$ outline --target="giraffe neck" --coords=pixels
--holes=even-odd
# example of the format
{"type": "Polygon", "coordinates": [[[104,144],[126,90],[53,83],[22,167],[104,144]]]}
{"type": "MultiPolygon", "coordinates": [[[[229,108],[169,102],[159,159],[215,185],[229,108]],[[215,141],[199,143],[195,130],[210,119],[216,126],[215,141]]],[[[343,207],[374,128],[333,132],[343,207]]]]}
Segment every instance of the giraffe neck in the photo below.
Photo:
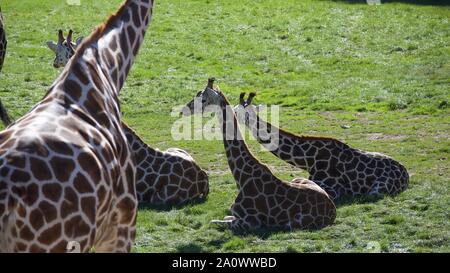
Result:
{"type": "Polygon", "coordinates": [[[264,120],[255,113],[253,113],[252,117],[256,117],[256,121],[252,120],[246,124],[258,142],[267,148],[268,146],[267,136],[270,136],[270,133],[274,132],[278,134],[278,145],[270,145],[270,152],[281,159],[293,165],[308,171],[311,171],[317,159],[320,154],[317,149],[328,146],[328,148],[339,147],[345,148],[347,145],[335,139],[322,137],[302,136],[296,135],[271,124],[271,123],[264,120]]]}
{"type": "Polygon", "coordinates": [[[219,94],[222,96],[220,106],[221,110],[221,114],[217,115],[219,119],[219,124],[222,124],[221,128],[223,136],[223,140],[229,166],[239,189],[243,189],[247,183],[254,183],[252,172],[257,170],[261,173],[271,176],[270,181],[278,181],[269,169],[269,168],[257,160],[250,151],[244,139],[238,126],[238,121],[230,104],[223,94],[219,94]]]}
{"type": "Polygon", "coordinates": [[[91,69],[95,69],[97,74],[109,83],[110,92],[117,96],[122,88],[141,45],[151,18],[153,5],[154,0],[127,0],[121,7],[116,14],[111,16],[105,24],[101,25],[88,37],[78,46],[77,50],[55,83],[67,80],[72,75],[80,77],[84,74],[82,70],[91,69]]]}
{"type": "Polygon", "coordinates": [[[76,52],[46,95],[43,101],[31,111],[46,107],[46,111],[56,111],[61,112],[61,108],[68,110],[101,130],[120,130],[120,120],[121,116],[119,106],[118,96],[141,44],[152,15],[153,0],[127,0],[115,15],[111,16],[106,23],[102,25],[80,44],[76,52]]]}
{"type": "Polygon", "coordinates": [[[163,154],[162,152],[151,147],[140,138],[133,129],[132,130],[129,126],[122,122],[122,126],[124,130],[126,136],[131,150],[135,156],[138,162],[136,162],[138,166],[140,164],[139,159],[143,159],[148,156],[154,156],[163,154]],[[139,154],[143,152],[144,152],[145,156],[139,154]]]}
{"type": "MultiPolygon", "coordinates": [[[[124,130],[125,135],[128,141],[130,149],[134,156],[136,161],[136,166],[138,170],[141,166],[141,164],[146,164],[148,158],[161,157],[163,153],[161,151],[154,149],[145,143],[129,126],[122,122],[122,127],[124,130]]],[[[145,173],[141,172],[136,172],[136,181],[139,182],[145,178],[145,173]]],[[[145,166],[141,168],[146,169],[145,166]]]]}

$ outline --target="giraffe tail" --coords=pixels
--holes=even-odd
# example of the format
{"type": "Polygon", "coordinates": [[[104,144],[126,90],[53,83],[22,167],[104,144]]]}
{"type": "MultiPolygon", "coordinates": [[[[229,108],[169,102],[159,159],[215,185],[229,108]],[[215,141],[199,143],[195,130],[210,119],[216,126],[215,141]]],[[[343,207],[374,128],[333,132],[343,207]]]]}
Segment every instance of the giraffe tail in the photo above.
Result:
{"type": "Polygon", "coordinates": [[[222,220],[214,220],[210,221],[210,223],[216,225],[228,228],[232,228],[233,226],[233,222],[236,221],[236,217],[232,216],[227,216],[222,220]]]}

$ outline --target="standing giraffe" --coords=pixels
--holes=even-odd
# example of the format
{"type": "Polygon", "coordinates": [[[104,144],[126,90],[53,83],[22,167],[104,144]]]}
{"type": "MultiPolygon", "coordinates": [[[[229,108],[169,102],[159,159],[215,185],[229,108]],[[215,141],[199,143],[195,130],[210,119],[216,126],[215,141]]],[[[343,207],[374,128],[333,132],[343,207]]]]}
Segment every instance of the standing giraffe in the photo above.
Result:
{"type": "Polygon", "coordinates": [[[309,179],[315,182],[325,190],[330,196],[334,200],[344,196],[356,196],[369,195],[378,196],[386,194],[395,195],[407,188],[409,176],[405,167],[393,159],[380,153],[368,152],[352,148],[336,139],[331,138],[304,136],[296,135],[276,127],[260,118],[257,113],[258,108],[250,104],[257,94],[251,93],[246,101],[244,100],[245,92],[240,95],[240,105],[234,108],[241,123],[245,123],[259,143],[268,149],[276,156],[292,165],[308,171],[310,175],[309,179]],[[272,149],[266,144],[270,142],[271,132],[277,132],[279,141],[272,149]]]}
{"type": "Polygon", "coordinates": [[[223,140],[229,166],[237,184],[239,191],[237,198],[231,208],[232,215],[220,221],[214,220],[213,223],[229,226],[233,229],[237,229],[278,228],[291,230],[297,228],[307,229],[320,228],[330,225],[335,221],[336,209],[334,204],[325,191],[313,182],[305,179],[295,179],[290,183],[283,182],[274,175],[267,166],[258,161],[251,153],[242,137],[235,114],[227,99],[220,91],[213,88],[214,79],[209,79],[208,85],[204,91],[198,93],[195,99],[187,104],[188,111],[184,112],[185,115],[206,111],[207,107],[211,105],[218,106],[217,114],[223,135],[223,140]]]}
{"type": "Polygon", "coordinates": [[[193,200],[206,197],[209,191],[208,175],[200,168],[189,154],[183,150],[175,148],[171,148],[165,151],[160,151],[150,147],[130,128],[124,122],[122,124],[132,152],[135,156],[137,169],[136,178],[136,188],[138,201],[142,203],[149,203],[157,205],[181,205],[193,200]]]}
{"type": "Polygon", "coordinates": [[[41,101],[29,112],[6,130],[0,133],[0,252],[64,252],[68,246],[73,246],[85,253],[94,247],[97,252],[129,252],[134,240],[137,206],[135,187],[135,163],[122,127],[118,96],[143,40],[146,29],[152,16],[153,0],[127,0],[107,22],[99,27],[79,47],[73,57],[41,101]]]}
{"type": "MultiPolygon", "coordinates": [[[[209,185],[207,173],[202,170],[192,157],[186,151],[176,148],[171,148],[166,151],[159,151],[148,146],[129,126],[122,122],[122,126],[129,142],[131,150],[135,157],[137,170],[136,177],[136,190],[139,203],[147,203],[155,205],[181,205],[200,198],[205,198],[209,192],[209,185]]],[[[58,43],[50,41],[46,43],[55,54],[54,68],[65,66],[70,59],[75,53],[76,48],[82,39],[78,37],[77,44],[71,42],[73,33],[71,29],[66,40],[64,37],[61,29],[58,34],[58,43]]]]}
{"type": "MultiPolygon", "coordinates": [[[[3,17],[2,12],[0,6],[0,72],[2,71],[4,60],[6,53],[7,43],[6,36],[3,23],[3,17]]],[[[10,119],[5,107],[4,107],[2,102],[0,99],[0,118],[2,121],[5,127],[9,125],[11,123],[11,119],[10,119]]]]}

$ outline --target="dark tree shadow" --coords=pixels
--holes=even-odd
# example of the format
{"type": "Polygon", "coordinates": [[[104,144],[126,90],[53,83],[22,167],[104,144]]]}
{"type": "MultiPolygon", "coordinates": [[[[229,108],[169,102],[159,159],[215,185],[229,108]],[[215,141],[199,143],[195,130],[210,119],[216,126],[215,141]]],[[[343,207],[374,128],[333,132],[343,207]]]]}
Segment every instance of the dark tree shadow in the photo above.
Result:
{"type": "Polygon", "coordinates": [[[384,198],[384,196],[380,195],[381,196],[366,195],[368,196],[354,197],[342,197],[334,201],[337,208],[344,206],[355,204],[363,204],[374,203],[384,198]]]}
{"type": "Polygon", "coordinates": [[[202,204],[207,201],[207,197],[203,198],[198,198],[182,204],[178,205],[168,205],[158,204],[144,203],[140,203],[138,207],[139,210],[154,210],[164,212],[170,211],[174,209],[178,210],[186,207],[192,205],[197,205],[202,204]]]}
{"type": "MultiPolygon", "coordinates": [[[[449,6],[450,4],[450,0],[381,0],[382,5],[383,4],[394,3],[401,3],[419,5],[425,5],[444,6],[449,6]]],[[[367,4],[367,0],[320,0],[322,1],[343,2],[345,2],[351,4],[367,4]]]]}

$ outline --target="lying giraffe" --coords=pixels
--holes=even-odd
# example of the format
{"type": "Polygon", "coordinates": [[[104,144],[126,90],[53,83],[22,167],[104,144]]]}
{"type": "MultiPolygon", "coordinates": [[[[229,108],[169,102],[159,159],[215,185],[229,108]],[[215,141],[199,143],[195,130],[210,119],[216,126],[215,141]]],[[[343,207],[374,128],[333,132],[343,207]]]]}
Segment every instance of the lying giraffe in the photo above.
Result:
{"type": "MultiPolygon", "coordinates": [[[[3,23],[3,16],[1,10],[1,6],[0,9],[0,72],[2,71],[4,60],[6,53],[7,43],[6,36],[3,23]]],[[[3,104],[0,99],[0,118],[2,121],[5,127],[9,125],[11,122],[11,120],[3,104]]]]}
{"type": "Polygon", "coordinates": [[[54,68],[59,68],[63,67],[67,64],[69,60],[75,53],[76,49],[82,42],[82,38],[80,36],[74,44],[72,41],[73,31],[70,29],[67,38],[64,37],[62,30],[58,30],[58,39],[57,43],[50,41],[47,42],[47,46],[55,53],[55,58],[53,64],[54,68]]]}
{"type": "Polygon", "coordinates": [[[394,195],[399,193],[407,188],[409,176],[405,167],[393,159],[383,154],[364,151],[352,148],[338,140],[331,138],[304,136],[296,135],[276,127],[260,118],[257,113],[259,107],[254,107],[251,103],[256,94],[252,92],[246,101],[244,100],[245,92],[240,95],[240,105],[234,108],[241,123],[245,123],[256,139],[276,156],[292,165],[308,171],[310,175],[309,179],[315,182],[325,190],[333,200],[346,196],[356,196],[369,195],[378,196],[387,194],[394,195]],[[275,147],[269,147],[270,137],[270,132],[277,132],[279,141],[275,147]]]}
{"type": "Polygon", "coordinates": [[[68,245],[79,246],[79,251],[86,252],[93,248],[98,252],[129,252],[134,240],[137,208],[135,185],[135,163],[122,127],[118,96],[141,45],[148,25],[152,16],[153,0],[127,0],[115,15],[111,16],[106,23],[97,28],[79,47],[73,57],[41,101],[33,109],[4,131],[0,132],[0,252],[65,252],[68,245]]]}
{"type": "Polygon", "coordinates": [[[265,227],[290,230],[298,228],[305,229],[315,229],[324,227],[333,223],[336,216],[336,207],[326,192],[313,182],[305,179],[295,179],[290,183],[283,182],[274,175],[268,167],[257,160],[251,153],[242,137],[237,120],[232,108],[223,93],[213,87],[214,79],[210,79],[205,90],[197,94],[196,98],[187,104],[188,111],[184,111],[185,115],[207,111],[210,105],[217,106],[217,116],[222,129],[224,145],[230,169],[236,181],[239,191],[238,195],[231,209],[233,215],[228,217],[221,221],[214,220],[213,223],[225,225],[233,229],[251,230],[265,227]]]}
{"type": "MultiPolygon", "coordinates": [[[[136,159],[137,172],[136,177],[136,188],[138,200],[141,203],[157,205],[181,205],[185,203],[206,197],[209,192],[209,185],[207,173],[202,170],[192,157],[186,151],[176,148],[171,148],[166,151],[159,151],[148,146],[129,126],[122,122],[122,126],[129,142],[131,150],[136,159]]],[[[75,53],[77,44],[71,44],[72,30],[69,31],[69,36],[65,39],[61,29],[58,34],[58,43],[48,42],[49,46],[55,53],[55,67],[65,66],[69,60],[75,53]]]]}
{"type": "Polygon", "coordinates": [[[165,151],[160,151],[150,147],[130,128],[124,122],[122,124],[132,152],[135,156],[137,169],[136,178],[136,188],[138,201],[142,203],[149,203],[157,205],[180,205],[197,199],[204,198],[209,194],[209,188],[208,175],[200,168],[192,157],[188,153],[183,150],[175,148],[171,148],[165,151]]]}

